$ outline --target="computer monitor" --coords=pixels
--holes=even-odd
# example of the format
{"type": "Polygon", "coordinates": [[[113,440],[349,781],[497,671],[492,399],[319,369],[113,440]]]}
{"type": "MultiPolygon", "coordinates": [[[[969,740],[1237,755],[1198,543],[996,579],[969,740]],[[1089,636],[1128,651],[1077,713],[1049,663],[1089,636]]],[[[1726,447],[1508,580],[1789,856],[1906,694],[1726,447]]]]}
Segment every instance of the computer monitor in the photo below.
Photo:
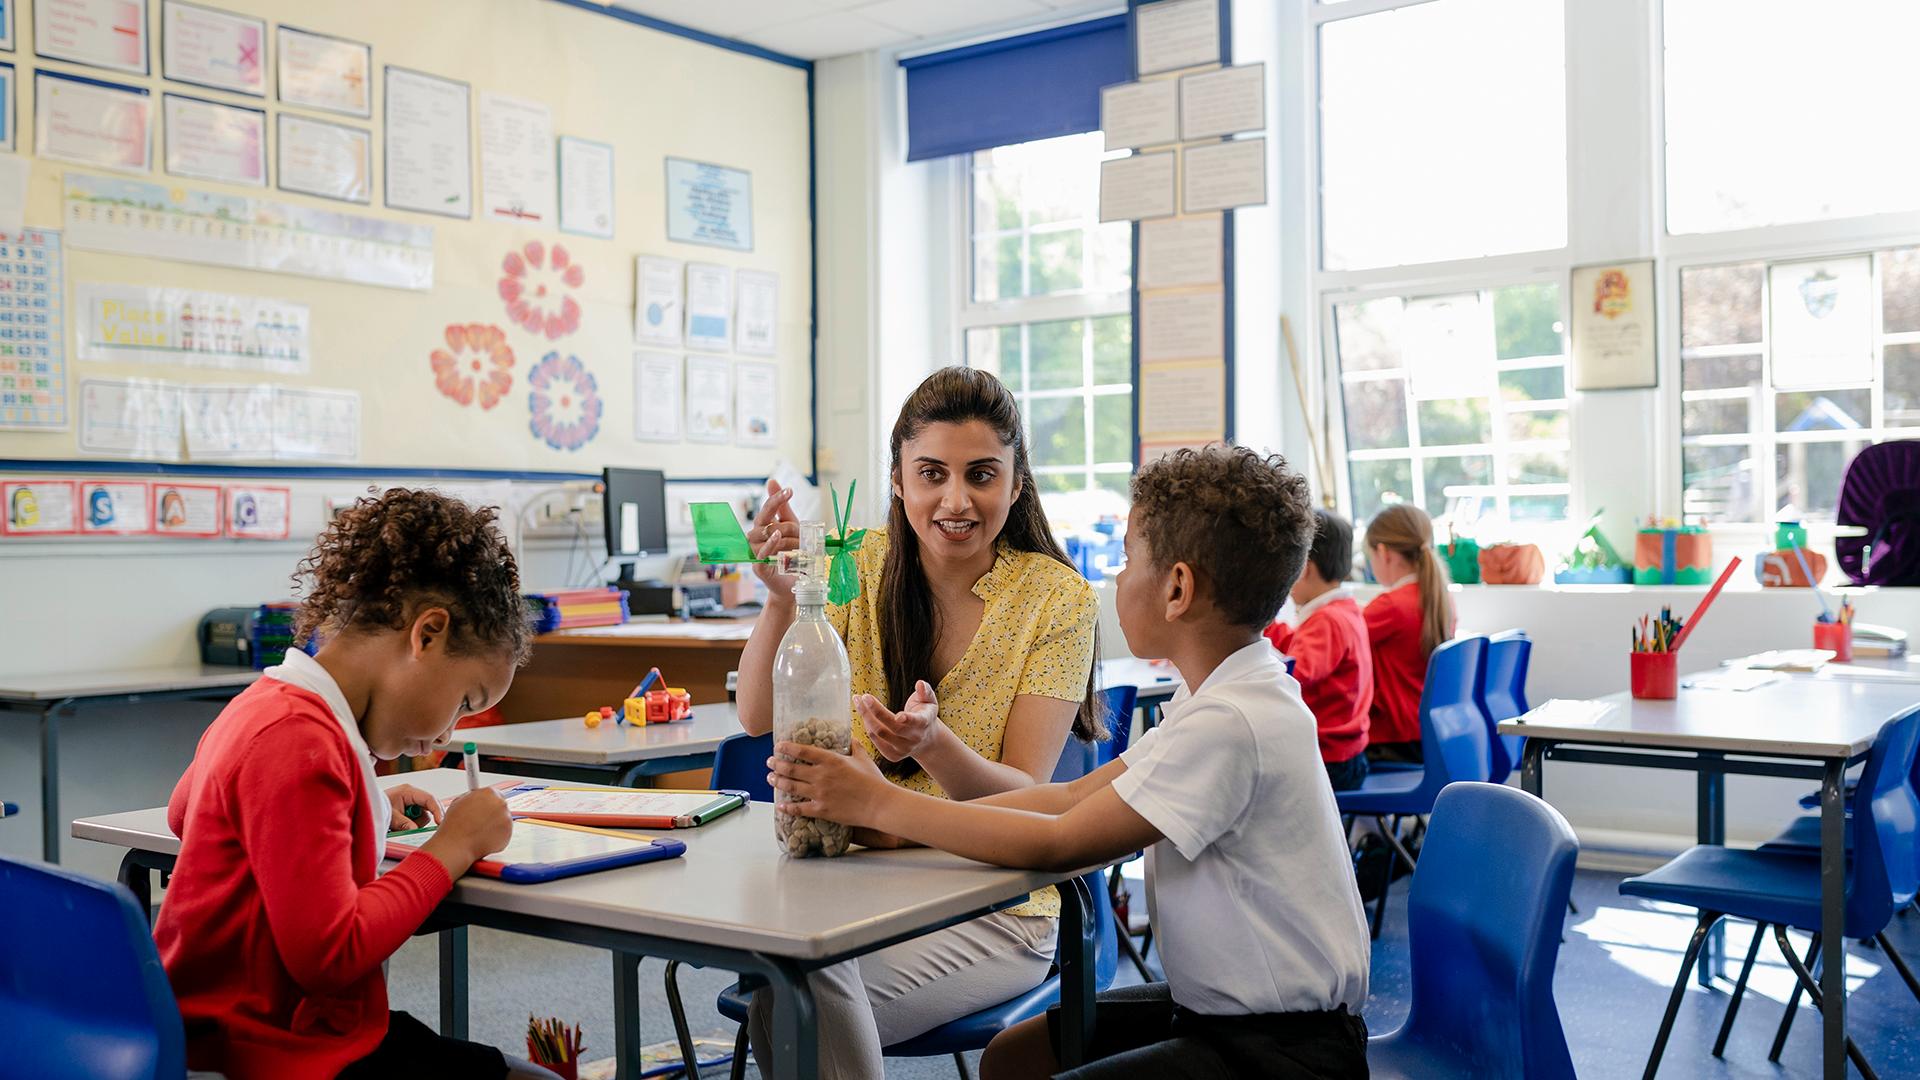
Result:
{"type": "MultiPolygon", "coordinates": [[[[603,512],[607,549],[610,558],[624,560],[666,554],[668,545],[668,528],[663,471],[648,469],[605,468],[603,472],[603,512]]],[[[622,565],[622,577],[632,577],[632,563],[622,565]]]]}

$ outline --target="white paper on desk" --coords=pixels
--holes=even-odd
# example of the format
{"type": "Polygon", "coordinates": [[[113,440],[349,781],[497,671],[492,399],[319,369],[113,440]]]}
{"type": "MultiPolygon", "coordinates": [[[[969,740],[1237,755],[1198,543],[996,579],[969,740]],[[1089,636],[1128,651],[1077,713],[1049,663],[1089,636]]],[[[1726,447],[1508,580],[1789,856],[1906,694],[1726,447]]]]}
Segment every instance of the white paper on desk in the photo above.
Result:
{"type": "Polygon", "coordinates": [[[1101,89],[1100,108],[1101,124],[1107,150],[1130,149],[1178,142],[1178,84],[1170,79],[1112,84],[1101,89]]]}
{"type": "Polygon", "coordinates": [[[1143,442],[1173,443],[1196,445],[1222,437],[1225,426],[1225,366],[1218,360],[1165,365],[1142,365],[1140,389],[1140,436],[1143,442]]]}
{"type": "Polygon", "coordinates": [[[1183,213],[1197,213],[1265,203],[1267,199],[1266,182],[1266,141],[1262,137],[1185,147],[1182,151],[1184,185],[1183,213]]]}
{"type": "Polygon", "coordinates": [[[273,455],[276,460],[300,460],[350,462],[358,459],[360,436],[360,394],[355,391],[277,386],[273,390],[273,455]]]}
{"type": "Polygon", "coordinates": [[[1224,296],[1220,290],[1196,293],[1179,293],[1142,296],[1140,302],[1139,356],[1142,363],[1222,357],[1224,353],[1224,296]]]}
{"type": "Polygon", "coordinates": [[[655,442],[681,442],[683,402],[682,393],[684,361],[680,355],[636,350],[633,355],[635,398],[634,405],[635,427],[634,436],[637,440],[655,442]]]}
{"type": "Polygon", "coordinates": [[[1218,213],[1204,216],[1160,219],[1140,223],[1139,287],[1143,290],[1173,287],[1220,284],[1223,264],[1222,219],[1218,213]]]}
{"type": "Polygon", "coordinates": [[[1691,689],[1746,692],[1783,680],[1785,676],[1775,672],[1734,668],[1712,673],[1697,675],[1682,681],[1682,685],[1691,689]]]}
{"type": "Polygon", "coordinates": [[[15,154],[0,154],[0,234],[12,236],[20,234],[24,227],[25,204],[31,171],[31,159],[15,154]]]}
{"type": "Polygon", "coordinates": [[[82,452],[142,460],[181,461],[182,401],[179,385],[158,380],[134,379],[120,380],[86,379],[81,381],[79,447],[82,452]]]}
{"type": "Polygon", "coordinates": [[[261,385],[199,385],[185,387],[183,398],[183,413],[188,459],[198,461],[239,460],[268,460],[273,458],[273,386],[261,385]]]}
{"type": "Polygon", "coordinates": [[[1135,11],[1136,71],[1143,75],[1219,62],[1220,35],[1218,19],[1219,6],[1215,0],[1161,0],[1161,2],[1140,5],[1135,11]]]}
{"type": "Polygon", "coordinates": [[[635,259],[635,341],[643,344],[664,345],[678,345],[682,342],[685,264],[681,260],[657,257],[640,256],[635,259]]]}
{"type": "Polygon", "coordinates": [[[688,348],[725,353],[733,347],[731,333],[733,277],[731,268],[707,263],[689,263],[686,267],[686,315],[685,342],[688,348]]]}
{"type": "Polygon", "coordinates": [[[1550,699],[1519,718],[1516,723],[1543,726],[1575,727],[1597,725],[1615,710],[1616,705],[1601,701],[1574,699],[1550,699]]]}
{"type": "Polygon", "coordinates": [[[484,90],[480,93],[479,122],[484,219],[524,225],[549,226],[555,225],[555,145],[551,110],[544,104],[484,90]]]}
{"type": "Polygon", "coordinates": [[[1184,140],[1196,140],[1265,129],[1265,97],[1264,64],[1256,63],[1179,77],[1180,137],[1184,140]]]}
{"type": "Polygon", "coordinates": [[[736,310],[735,351],[741,354],[771,356],[775,354],[777,341],[779,275],[773,272],[741,270],[736,275],[736,310]]]}
{"type": "Polygon", "coordinates": [[[614,152],[611,145],[573,137],[560,137],[559,142],[559,180],[560,188],[559,225],[562,231],[611,239],[615,234],[614,209],[614,152]]]}
{"type": "Polygon", "coordinates": [[[688,356],[686,360],[686,420],[687,438],[693,442],[722,443],[730,441],[732,428],[732,361],[722,357],[688,356]]]}
{"type": "Polygon", "coordinates": [[[1172,215],[1175,209],[1175,154],[1166,152],[1137,155],[1101,162],[1099,220],[1103,222],[1164,217],[1172,215]]]}

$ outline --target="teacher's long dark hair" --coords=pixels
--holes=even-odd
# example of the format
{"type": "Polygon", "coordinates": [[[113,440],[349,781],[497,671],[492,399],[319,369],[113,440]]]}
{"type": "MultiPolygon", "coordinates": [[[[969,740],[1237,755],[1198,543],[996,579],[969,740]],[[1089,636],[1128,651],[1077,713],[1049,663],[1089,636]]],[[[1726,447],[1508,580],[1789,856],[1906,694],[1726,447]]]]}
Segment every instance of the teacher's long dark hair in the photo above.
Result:
{"type": "MultiPolygon", "coordinates": [[[[1015,398],[994,375],[978,369],[951,366],[932,373],[904,402],[889,439],[892,478],[899,483],[903,445],[931,424],[982,421],[997,433],[1003,445],[1012,449],[1014,475],[1020,490],[999,537],[1015,550],[1041,553],[1071,568],[1072,562],[1052,535],[1032,474],[1023,426],[1015,398]]],[[[932,595],[921,559],[918,537],[907,518],[902,498],[890,497],[888,519],[889,542],[881,579],[879,605],[889,709],[902,709],[919,679],[935,684],[932,673],[937,627],[932,595]]],[[[1090,742],[1107,734],[1097,709],[1094,674],[1090,669],[1087,688],[1072,729],[1075,736],[1090,742]]],[[[881,758],[878,764],[888,775],[903,779],[921,770],[911,757],[897,763],[881,758]]]]}

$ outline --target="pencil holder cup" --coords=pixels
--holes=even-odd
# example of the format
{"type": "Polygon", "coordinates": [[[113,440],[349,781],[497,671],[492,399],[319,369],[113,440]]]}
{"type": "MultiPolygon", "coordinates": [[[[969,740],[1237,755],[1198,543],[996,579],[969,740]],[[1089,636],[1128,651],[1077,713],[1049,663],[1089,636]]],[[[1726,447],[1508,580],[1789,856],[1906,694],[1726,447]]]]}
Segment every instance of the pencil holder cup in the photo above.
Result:
{"type": "Polygon", "coordinates": [[[1852,660],[1851,625],[1839,622],[1815,622],[1813,634],[1813,648],[1832,651],[1836,662],[1846,663],[1852,660]]]}
{"type": "Polygon", "coordinates": [[[1633,698],[1664,700],[1676,698],[1677,692],[1677,652],[1632,652],[1630,656],[1630,687],[1633,698]]]}

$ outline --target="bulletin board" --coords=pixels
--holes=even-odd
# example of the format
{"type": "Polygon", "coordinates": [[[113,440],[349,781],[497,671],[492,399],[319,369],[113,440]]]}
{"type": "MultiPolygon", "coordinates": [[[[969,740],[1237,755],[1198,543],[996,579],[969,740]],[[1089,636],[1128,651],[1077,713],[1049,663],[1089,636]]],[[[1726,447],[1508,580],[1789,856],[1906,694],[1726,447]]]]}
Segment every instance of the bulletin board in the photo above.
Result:
{"type": "MultiPolygon", "coordinates": [[[[707,45],[564,0],[209,0],[196,6],[266,22],[265,94],[254,96],[167,77],[163,71],[163,2],[149,0],[147,74],[70,62],[37,50],[33,0],[18,0],[13,18],[9,128],[16,151],[31,160],[25,227],[68,233],[74,180],[160,185],[175,199],[237,196],[364,219],[400,238],[431,230],[432,287],[403,288],[163,257],[86,250],[67,240],[57,254],[68,420],[65,430],[0,430],[0,459],[109,461],[80,445],[82,381],[152,379],[192,386],[246,386],[262,401],[326,402],[324,390],[359,394],[359,447],[350,462],[322,457],[308,463],[379,468],[592,472],[606,465],[661,468],[673,479],[762,476],[781,458],[808,469],[812,452],[812,277],[809,68],[707,45]],[[154,286],[257,298],[295,313],[241,316],[290,326],[304,307],[308,362],[236,370],[144,358],[83,359],[80,347],[84,302],[104,289],[154,286]],[[613,160],[611,237],[561,231],[556,206],[541,224],[488,218],[479,114],[486,94],[546,105],[556,146],[613,160]],[[392,208],[384,158],[389,67],[465,84],[469,92],[470,217],[392,208]],[[777,284],[770,335],[752,356],[637,344],[635,260],[661,257],[751,274],[764,307],[768,274],[777,284]],[[119,173],[35,156],[36,71],[147,89],[153,101],[150,170],[119,173]],[[264,112],[266,183],[256,188],[169,172],[170,108],[167,95],[264,112]],[[282,25],[371,48],[370,115],[362,117],[282,100],[276,78],[282,25]],[[669,240],[668,159],[721,166],[751,192],[751,247],[669,240]],[[691,441],[682,400],[664,400],[657,355],[688,355],[709,380],[723,364],[773,407],[754,426],[711,441],[691,441]],[[315,196],[276,157],[287,124],[309,135],[324,123],[369,148],[371,169],[365,202],[315,196]],[[677,438],[653,422],[643,438],[638,418],[661,408],[682,413],[677,438]],[[636,381],[641,349],[657,356],[645,390],[636,381]],[[557,420],[551,414],[562,397],[571,411],[557,420]],[[595,406],[582,412],[575,397],[591,395],[595,406]]],[[[247,456],[221,458],[220,465],[299,466],[298,458],[247,456]]]]}

